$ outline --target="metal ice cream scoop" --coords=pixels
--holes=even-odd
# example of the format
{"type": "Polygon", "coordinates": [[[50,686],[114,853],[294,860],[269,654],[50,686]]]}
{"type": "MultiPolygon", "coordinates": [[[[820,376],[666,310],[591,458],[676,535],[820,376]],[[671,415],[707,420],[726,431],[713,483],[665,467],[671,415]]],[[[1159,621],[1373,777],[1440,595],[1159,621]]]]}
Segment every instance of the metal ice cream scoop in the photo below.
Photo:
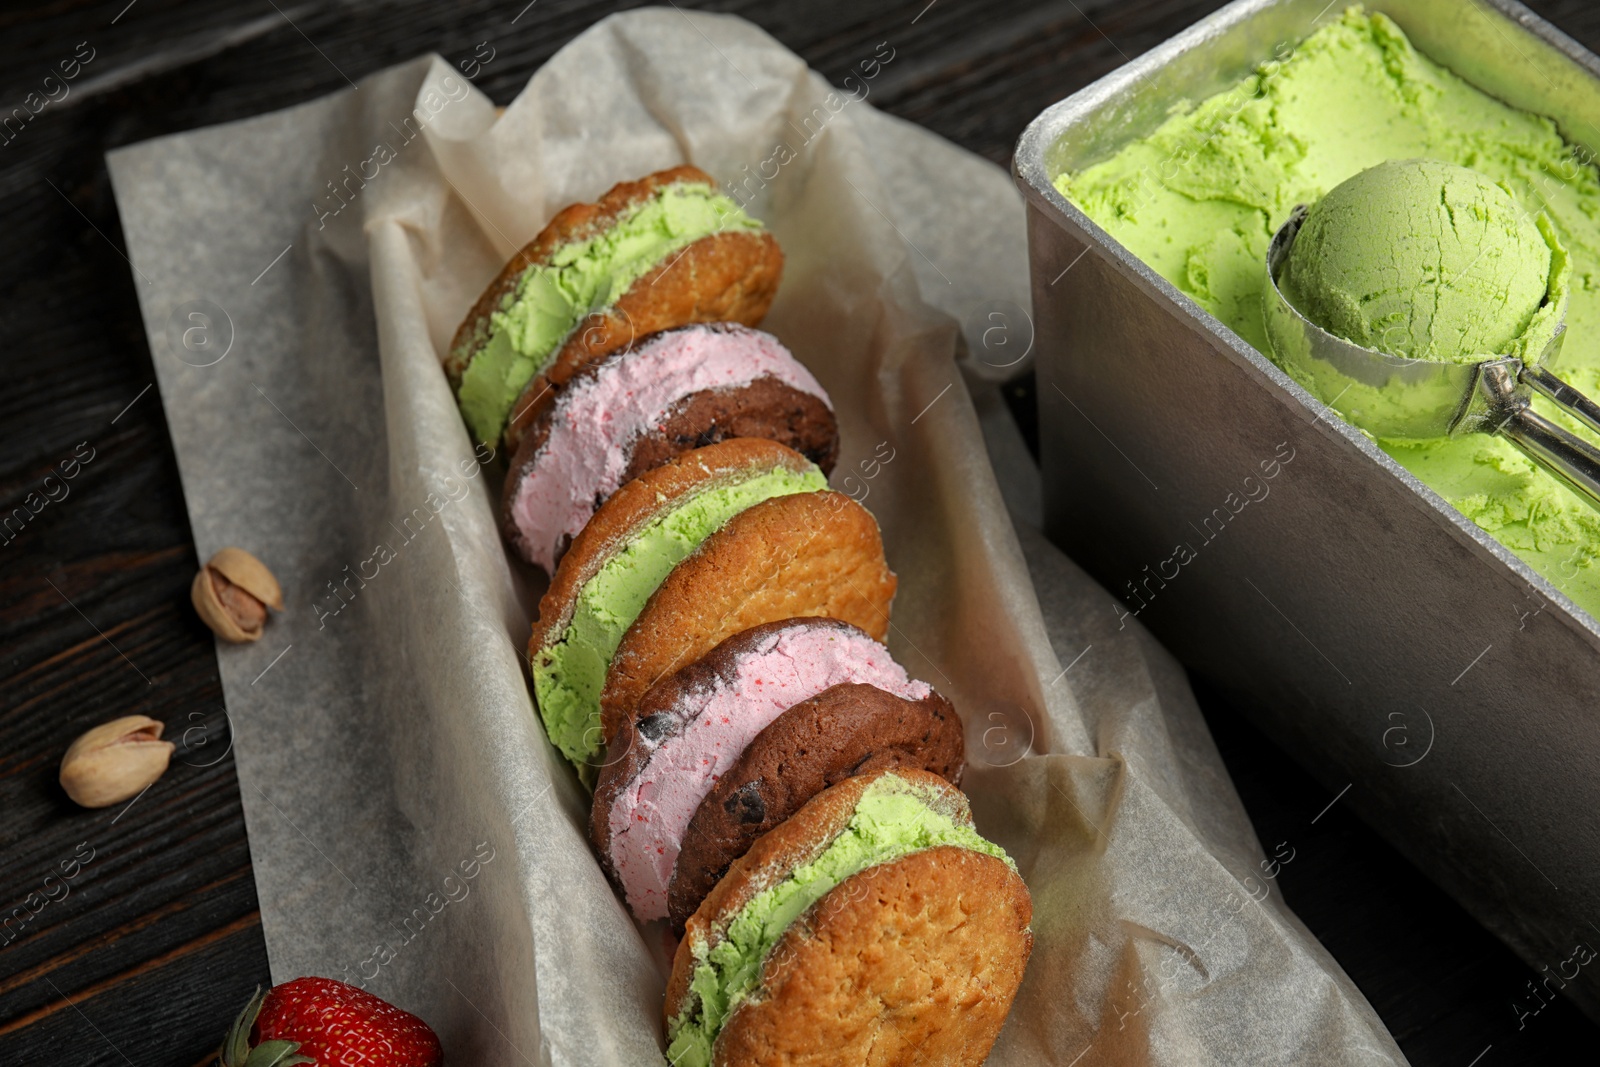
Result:
{"type": "Polygon", "coordinates": [[[1536,391],[1595,431],[1600,433],[1600,406],[1554,375],[1548,367],[1559,352],[1566,327],[1561,323],[1536,363],[1526,365],[1518,357],[1486,355],[1476,363],[1447,363],[1396,356],[1347,341],[1317,326],[1290,303],[1279,287],[1279,276],[1309,209],[1300,204],[1272,239],[1267,256],[1268,291],[1265,303],[1265,326],[1278,363],[1292,378],[1352,424],[1379,438],[1430,439],[1474,432],[1501,436],[1600,510],[1600,449],[1531,410],[1531,395],[1536,391]]]}

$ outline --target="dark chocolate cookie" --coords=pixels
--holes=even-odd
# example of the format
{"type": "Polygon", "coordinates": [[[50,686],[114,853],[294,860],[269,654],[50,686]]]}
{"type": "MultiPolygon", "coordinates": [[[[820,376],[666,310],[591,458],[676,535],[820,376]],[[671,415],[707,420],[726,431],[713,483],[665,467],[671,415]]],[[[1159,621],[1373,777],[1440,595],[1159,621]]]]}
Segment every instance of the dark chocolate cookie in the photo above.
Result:
{"type": "Polygon", "coordinates": [[[851,776],[879,770],[913,768],[932,772],[958,785],[964,766],[963,726],[948,701],[936,693],[914,702],[864,683],[835,685],[787,710],[761,732],[701,802],[685,833],[669,891],[669,916],[678,931],[733,862],[747,852],[756,839],[790,817],[815,794],[851,776]]]}

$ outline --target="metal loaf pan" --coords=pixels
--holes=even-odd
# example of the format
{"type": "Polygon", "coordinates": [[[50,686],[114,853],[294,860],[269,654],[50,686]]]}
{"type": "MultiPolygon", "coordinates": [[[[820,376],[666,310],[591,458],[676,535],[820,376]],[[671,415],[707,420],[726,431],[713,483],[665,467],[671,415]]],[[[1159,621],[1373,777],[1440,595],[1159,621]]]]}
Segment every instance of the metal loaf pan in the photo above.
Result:
{"type": "MultiPolygon", "coordinates": [[[[1013,171],[1027,202],[1047,531],[1125,604],[1196,673],[1232,697],[1271,735],[1349,804],[1525,958],[1551,991],[1563,991],[1600,1018],[1600,967],[1583,967],[1600,943],[1600,765],[1600,624],[1294,383],[1248,344],[1134,257],[1052,188],[1052,176],[1099,160],[1155,128],[1179,101],[1211,97],[1340,12],[1324,0],[1240,0],[1041,114],[1019,140],[1013,171]]],[[[1505,0],[1380,0],[1367,6],[1393,17],[1422,52],[1501,100],[1556,119],[1569,140],[1581,144],[1600,114],[1600,60],[1516,3],[1505,0]]]]}

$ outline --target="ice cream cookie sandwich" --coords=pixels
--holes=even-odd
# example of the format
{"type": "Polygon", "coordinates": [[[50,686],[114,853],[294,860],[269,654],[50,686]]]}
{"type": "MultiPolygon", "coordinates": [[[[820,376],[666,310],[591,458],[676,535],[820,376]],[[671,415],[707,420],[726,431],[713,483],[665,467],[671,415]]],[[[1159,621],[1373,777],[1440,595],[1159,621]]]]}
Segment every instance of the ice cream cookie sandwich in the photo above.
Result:
{"type": "Polygon", "coordinates": [[[829,474],[838,453],[838,430],[826,392],[775,337],[737,324],[694,325],[663,332],[589,366],[536,403],[505,483],[501,518],[507,539],[524,558],[552,573],[561,553],[598,507],[620,486],[681,452],[737,437],[764,437],[794,448],[829,474]]]}
{"type": "Polygon", "coordinates": [[[541,603],[528,648],[536,700],[549,738],[568,759],[581,766],[594,759],[603,746],[599,699],[610,662],[620,640],[666,576],[708,537],[750,506],[791,494],[817,496],[827,483],[820,470],[803,456],[779,444],[756,438],[740,438],[685,453],[619,488],[584,527],[561,562],[541,603]]]}
{"type": "Polygon", "coordinates": [[[978,1065],[986,1058],[1018,989],[1031,949],[1031,899],[1006,853],[975,832],[964,795],[937,776],[909,770],[850,778],[820,794],[757,843],[731,869],[693,915],[676,953],[665,1004],[668,1060],[679,1067],[738,1065],[978,1065]]]}
{"type": "Polygon", "coordinates": [[[915,700],[873,684],[841,682],[790,708],[764,728],[722,774],[699,804],[683,833],[668,892],[668,917],[679,931],[722,876],[761,836],[789,818],[814,795],[854,775],[896,768],[923,769],[958,785],[965,765],[962,725],[950,704],[935,691],[915,700]]]}
{"type": "MultiPolygon", "coordinates": [[[[615,186],[596,203],[574,204],[559,212],[534,240],[518,252],[487,288],[457,330],[444,365],[473,440],[499,443],[516,408],[525,410],[547,385],[559,385],[589,362],[652,332],[694,322],[723,320],[758,325],[775,295],[783,263],[776,241],[733,200],[718,192],[711,177],[693,166],[680,166],[615,186]]],[[[506,436],[507,448],[515,449],[519,432],[506,436]]]]}
{"type": "MultiPolygon", "coordinates": [[[[752,740],[788,717],[788,710],[833,687],[860,688],[906,704],[922,701],[941,706],[918,718],[940,717],[956,723],[950,708],[925,683],[911,680],[883,646],[852,625],[827,618],[803,618],[757,626],[725,640],[704,657],[651,688],[631,718],[611,739],[592,808],[591,836],[607,870],[621,888],[636,917],[646,921],[667,915],[668,892],[684,833],[707,795],[719,788],[752,740]]],[[[797,721],[764,749],[805,759],[808,731],[797,721]]],[[[786,783],[788,789],[807,792],[800,802],[822,789],[822,778],[839,768],[831,765],[815,774],[810,766],[786,783]]],[[[840,735],[823,739],[832,748],[857,727],[848,713],[839,717],[840,735]]],[[[748,791],[740,798],[747,806],[763,803],[759,793],[748,791]]],[[[729,854],[720,864],[724,870],[735,856],[729,854]]],[[[953,731],[960,752],[959,725],[953,731]]]]}
{"type": "Polygon", "coordinates": [[[798,493],[759,502],[735,515],[673,569],[634,618],[609,665],[601,697],[603,736],[614,737],[651,685],[695,661],[732,635],[765,623],[807,616],[825,616],[851,623],[879,642],[886,637],[896,580],[885,560],[880,531],[871,514],[849,497],[832,491],[798,493]]]}

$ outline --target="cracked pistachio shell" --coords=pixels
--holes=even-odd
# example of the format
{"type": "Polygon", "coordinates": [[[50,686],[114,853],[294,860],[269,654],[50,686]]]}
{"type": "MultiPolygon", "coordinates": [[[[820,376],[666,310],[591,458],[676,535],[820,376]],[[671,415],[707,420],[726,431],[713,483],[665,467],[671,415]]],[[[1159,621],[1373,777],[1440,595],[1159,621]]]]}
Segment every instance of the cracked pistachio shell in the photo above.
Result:
{"type": "Polygon", "coordinates": [[[134,797],[158,779],[166,771],[175,745],[160,739],[163,723],[145,716],[134,715],[119,718],[91,729],[74,741],[63,756],[59,778],[62,787],[74,802],[86,808],[106,807],[134,797]]]}
{"type": "Polygon", "coordinates": [[[233,584],[241,588],[269,607],[279,611],[284,610],[284,603],[279,583],[267,567],[251,553],[236,547],[225,547],[217,552],[208,562],[207,566],[219,572],[233,584]]]}
{"type": "MultiPolygon", "coordinates": [[[[191,585],[191,600],[202,621],[219,637],[231,643],[244,643],[254,641],[262,637],[266,608],[257,602],[260,619],[256,621],[236,615],[229,610],[218,595],[211,568],[203,567],[196,575],[191,585]]],[[[239,590],[239,595],[250,596],[239,590]]]]}
{"type": "Polygon", "coordinates": [[[217,552],[198,573],[191,586],[191,601],[202,619],[221,639],[234,643],[253,642],[262,636],[269,606],[282,611],[283,605],[281,589],[273,575],[256,557],[241,549],[230,547],[217,552]]]}

